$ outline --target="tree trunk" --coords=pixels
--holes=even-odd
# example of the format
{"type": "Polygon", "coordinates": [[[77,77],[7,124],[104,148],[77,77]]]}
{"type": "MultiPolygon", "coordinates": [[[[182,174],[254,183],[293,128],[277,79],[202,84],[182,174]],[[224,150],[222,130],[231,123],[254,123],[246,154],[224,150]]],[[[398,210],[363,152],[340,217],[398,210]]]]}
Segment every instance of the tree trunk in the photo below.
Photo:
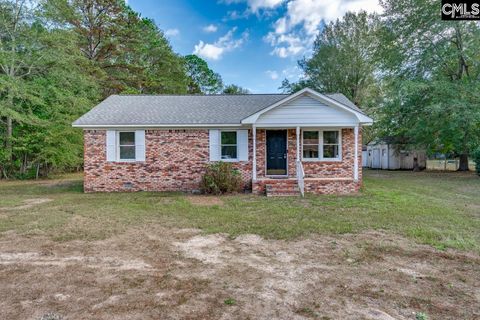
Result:
{"type": "Polygon", "coordinates": [[[420,170],[419,164],[418,161],[418,157],[415,155],[413,159],[413,171],[415,172],[419,172],[420,170]]]}
{"type": "Polygon", "coordinates": [[[23,159],[20,170],[21,174],[25,174],[27,169],[27,154],[25,153],[23,157],[23,159]]]}
{"type": "Polygon", "coordinates": [[[7,117],[7,127],[6,134],[5,145],[7,154],[7,158],[10,162],[12,159],[12,144],[13,128],[12,119],[11,117],[7,117]]]}
{"type": "Polygon", "coordinates": [[[457,171],[469,171],[468,156],[469,155],[465,153],[460,155],[459,167],[457,171]]]}
{"type": "Polygon", "coordinates": [[[7,125],[5,136],[5,144],[4,142],[5,150],[5,162],[1,167],[1,174],[6,178],[4,179],[8,179],[8,174],[7,172],[12,163],[13,154],[12,150],[12,146],[13,126],[12,119],[11,117],[7,117],[6,122],[6,127],[7,125]]]}
{"type": "Polygon", "coordinates": [[[455,24],[455,40],[454,42],[457,48],[458,60],[458,65],[457,80],[461,80],[464,74],[468,77],[469,77],[469,67],[467,63],[465,58],[464,53],[462,34],[460,29],[459,24],[455,24]]]}

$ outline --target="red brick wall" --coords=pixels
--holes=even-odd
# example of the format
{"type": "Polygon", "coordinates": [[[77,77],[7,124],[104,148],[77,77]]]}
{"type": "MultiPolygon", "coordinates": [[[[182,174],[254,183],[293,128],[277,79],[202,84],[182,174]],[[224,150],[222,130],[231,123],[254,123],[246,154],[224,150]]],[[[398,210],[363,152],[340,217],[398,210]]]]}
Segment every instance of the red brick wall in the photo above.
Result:
{"type": "Polygon", "coordinates": [[[352,180],[345,181],[337,180],[338,181],[332,180],[331,181],[325,180],[310,180],[306,179],[305,182],[305,193],[322,194],[349,194],[358,192],[361,186],[361,182],[355,182],[352,180]]]}
{"type": "Polygon", "coordinates": [[[266,130],[261,129],[257,129],[256,140],[256,150],[257,148],[256,157],[256,163],[257,179],[265,176],[265,169],[266,169],[265,165],[266,157],[265,158],[266,150],[266,130]]]}
{"type": "MultiPolygon", "coordinates": [[[[354,175],[354,133],[353,129],[342,129],[342,161],[303,161],[304,170],[307,178],[349,178],[353,179],[354,175]]],[[[361,171],[361,157],[362,153],[361,144],[361,134],[359,134],[359,147],[358,151],[359,161],[359,171],[361,171]]]]}
{"type": "MultiPolygon", "coordinates": [[[[145,131],[146,155],[146,162],[106,162],[106,130],[84,130],[84,158],[85,175],[84,188],[86,192],[110,191],[187,191],[198,190],[201,178],[209,161],[209,137],[208,130],[197,129],[179,130],[160,130],[156,129],[145,131]]],[[[334,162],[303,162],[304,167],[307,178],[348,178],[353,180],[347,181],[306,181],[306,190],[315,193],[347,193],[357,191],[361,183],[361,143],[359,143],[359,167],[360,183],[353,183],[354,138],[353,129],[342,129],[342,161],[334,162]]],[[[265,146],[266,130],[257,128],[257,179],[265,177],[265,146]]],[[[296,178],[296,129],[288,129],[288,169],[289,177],[296,178]]],[[[251,188],[251,177],[253,152],[252,135],[250,130],[249,135],[249,161],[234,163],[235,167],[240,170],[246,188],[251,188]]]]}
{"type": "MultiPolygon", "coordinates": [[[[86,192],[115,191],[190,191],[199,189],[199,183],[209,161],[209,137],[208,130],[145,130],[146,162],[106,162],[106,130],[84,130],[84,163],[85,171],[84,188],[86,192]]],[[[247,162],[240,162],[233,164],[241,173],[246,186],[251,187],[251,159],[247,162]]],[[[250,149],[250,158],[252,153],[250,149]]]]}

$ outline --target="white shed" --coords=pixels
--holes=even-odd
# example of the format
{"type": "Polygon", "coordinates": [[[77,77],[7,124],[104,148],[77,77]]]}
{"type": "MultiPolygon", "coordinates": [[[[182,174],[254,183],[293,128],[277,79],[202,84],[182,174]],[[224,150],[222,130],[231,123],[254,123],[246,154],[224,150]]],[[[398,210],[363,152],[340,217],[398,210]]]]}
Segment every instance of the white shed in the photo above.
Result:
{"type": "Polygon", "coordinates": [[[414,158],[418,158],[418,164],[420,169],[426,168],[426,162],[427,158],[425,150],[406,150],[401,147],[401,145],[388,143],[382,140],[377,140],[368,144],[364,153],[364,159],[363,163],[364,167],[375,169],[398,170],[412,170],[414,166],[414,158]]]}

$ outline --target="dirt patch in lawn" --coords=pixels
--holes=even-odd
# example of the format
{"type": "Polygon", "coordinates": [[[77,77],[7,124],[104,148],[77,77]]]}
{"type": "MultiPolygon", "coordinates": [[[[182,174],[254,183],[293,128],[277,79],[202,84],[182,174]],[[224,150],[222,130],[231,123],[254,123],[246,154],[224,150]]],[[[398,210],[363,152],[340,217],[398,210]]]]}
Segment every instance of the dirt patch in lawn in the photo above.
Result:
{"type": "Polygon", "coordinates": [[[66,268],[80,264],[88,268],[96,268],[108,270],[122,271],[124,270],[147,271],[156,271],[151,266],[140,260],[124,260],[113,257],[78,256],[68,256],[60,257],[48,254],[46,255],[39,252],[24,252],[20,253],[0,253],[0,265],[19,265],[34,266],[57,267],[61,267],[66,268]]]}
{"type": "Polygon", "coordinates": [[[0,207],[0,210],[6,211],[17,210],[22,210],[31,208],[35,206],[53,201],[53,199],[47,198],[35,198],[31,199],[27,199],[22,201],[23,204],[21,205],[10,207],[0,207]]]}
{"type": "Polygon", "coordinates": [[[222,200],[218,197],[214,196],[188,196],[187,198],[190,203],[194,205],[205,206],[213,206],[218,205],[216,206],[221,206],[224,204],[222,200]]]}
{"type": "Polygon", "coordinates": [[[267,240],[255,235],[243,235],[233,239],[225,234],[205,235],[194,229],[167,229],[154,224],[140,229],[130,229],[124,234],[101,241],[85,241],[55,242],[45,237],[24,237],[11,232],[5,234],[0,240],[0,308],[5,319],[37,319],[50,312],[71,319],[317,319],[414,319],[417,312],[424,312],[432,319],[472,319],[480,317],[480,269],[480,258],[477,254],[453,251],[439,251],[427,246],[417,245],[403,238],[376,232],[331,237],[315,236],[293,241],[267,240]]]}

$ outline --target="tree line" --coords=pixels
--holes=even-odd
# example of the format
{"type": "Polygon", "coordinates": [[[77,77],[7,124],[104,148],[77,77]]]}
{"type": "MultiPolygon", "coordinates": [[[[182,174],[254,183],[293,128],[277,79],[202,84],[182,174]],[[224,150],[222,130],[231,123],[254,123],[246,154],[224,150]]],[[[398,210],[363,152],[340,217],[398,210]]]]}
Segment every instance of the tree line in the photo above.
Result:
{"type": "MultiPolygon", "coordinates": [[[[194,55],[182,56],[174,52],[168,40],[153,20],[141,16],[121,0],[0,0],[0,147],[0,178],[24,178],[47,174],[52,171],[80,169],[82,164],[82,132],[71,127],[71,122],[107,96],[120,93],[135,94],[245,94],[249,91],[235,85],[225,86],[220,75],[212,70],[205,61],[194,55]]],[[[433,1],[399,0],[382,0],[383,14],[349,13],[324,27],[315,40],[312,55],[299,61],[304,76],[297,82],[284,81],[281,88],[286,92],[293,92],[307,86],[324,93],[341,92],[376,120],[375,125],[364,130],[364,144],[380,137],[388,137],[404,148],[424,148],[430,153],[449,154],[460,158],[460,170],[468,170],[468,159],[480,146],[480,27],[478,22],[441,20],[439,5],[433,1]]]]}
{"type": "Polygon", "coordinates": [[[0,0],[0,147],[0,178],[25,178],[47,174],[53,170],[70,170],[81,167],[83,148],[81,131],[71,128],[71,123],[97,103],[111,94],[210,94],[214,93],[245,94],[247,90],[235,85],[224,86],[221,76],[210,69],[205,61],[194,55],[182,56],[174,52],[168,40],[153,20],[143,17],[132,9],[122,0],[0,0]]]}
{"type": "Polygon", "coordinates": [[[293,92],[307,86],[322,92],[341,92],[362,108],[376,120],[374,126],[364,131],[364,144],[376,138],[389,138],[403,148],[422,148],[431,154],[445,154],[460,158],[459,171],[468,170],[468,156],[480,154],[480,44],[480,23],[472,21],[441,21],[440,4],[436,1],[398,0],[382,0],[383,14],[348,13],[342,18],[328,24],[316,38],[312,56],[298,61],[304,76],[300,81],[292,83],[285,79],[282,85],[284,91],[293,92]]]}

